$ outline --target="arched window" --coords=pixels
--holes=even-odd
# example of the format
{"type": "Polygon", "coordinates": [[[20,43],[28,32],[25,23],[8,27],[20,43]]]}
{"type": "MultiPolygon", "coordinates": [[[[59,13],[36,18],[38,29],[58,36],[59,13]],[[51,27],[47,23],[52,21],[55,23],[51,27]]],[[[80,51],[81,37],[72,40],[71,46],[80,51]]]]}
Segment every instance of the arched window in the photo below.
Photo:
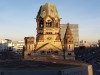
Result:
{"type": "Polygon", "coordinates": [[[44,22],[42,18],[39,23],[39,27],[42,28],[43,28],[43,27],[44,22]]]}
{"type": "Polygon", "coordinates": [[[51,27],[52,25],[52,23],[49,19],[46,23],[46,27],[51,27]]]}
{"type": "Polygon", "coordinates": [[[71,43],[71,41],[68,42],[71,43]]]}
{"type": "Polygon", "coordinates": [[[70,50],[70,46],[69,44],[69,48],[70,50]]]}
{"type": "Polygon", "coordinates": [[[52,32],[46,32],[46,34],[52,34],[52,32]]]}
{"type": "Polygon", "coordinates": [[[51,54],[51,51],[47,51],[47,54],[51,54]]]}
{"type": "Polygon", "coordinates": [[[41,34],[43,34],[43,32],[38,33],[41,34]]]}
{"type": "Polygon", "coordinates": [[[58,54],[58,51],[54,51],[54,54],[58,54]]]}
{"type": "Polygon", "coordinates": [[[45,51],[41,51],[41,54],[45,54],[45,51]]]}
{"type": "Polygon", "coordinates": [[[68,55],[71,55],[71,53],[68,53],[68,55]]]}

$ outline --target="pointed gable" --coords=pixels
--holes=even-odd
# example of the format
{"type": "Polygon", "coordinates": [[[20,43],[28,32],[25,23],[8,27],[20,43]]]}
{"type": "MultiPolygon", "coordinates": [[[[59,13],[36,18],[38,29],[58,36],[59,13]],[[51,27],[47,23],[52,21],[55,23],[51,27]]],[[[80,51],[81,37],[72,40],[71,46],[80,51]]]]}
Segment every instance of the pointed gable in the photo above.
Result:
{"type": "Polygon", "coordinates": [[[68,22],[66,30],[64,37],[64,38],[69,39],[69,38],[73,38],[71,31],[69,24],[68,22]]]}
{"type": "Polygon", "coordinates": [[[36,50],[37,51],[50,51],[48,50],[56,51],[60,51],[62,50],[52,44],[48,43],[47,43],[43,45],[36,50]]]}
{"type": "Polygon", "coordinates": [[[65,34],[68,35],[72,35],[69,24],[68,22],[67,27],[65,34]]]}

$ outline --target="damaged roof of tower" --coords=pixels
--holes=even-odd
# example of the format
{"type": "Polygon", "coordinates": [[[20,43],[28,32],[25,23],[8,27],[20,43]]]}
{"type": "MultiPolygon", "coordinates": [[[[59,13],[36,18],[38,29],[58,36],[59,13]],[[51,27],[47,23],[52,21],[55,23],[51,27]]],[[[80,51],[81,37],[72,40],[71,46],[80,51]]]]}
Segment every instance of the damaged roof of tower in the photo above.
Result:
{"type": "Polygon", "coordinates": [[[45,18],[43,17],[50,16],[54,18],[59,17],[57,9],[55,5],[51,3],[46,3],[45,5],[41,5],[37,15],[37,19],[39,17],[45,18]]]}

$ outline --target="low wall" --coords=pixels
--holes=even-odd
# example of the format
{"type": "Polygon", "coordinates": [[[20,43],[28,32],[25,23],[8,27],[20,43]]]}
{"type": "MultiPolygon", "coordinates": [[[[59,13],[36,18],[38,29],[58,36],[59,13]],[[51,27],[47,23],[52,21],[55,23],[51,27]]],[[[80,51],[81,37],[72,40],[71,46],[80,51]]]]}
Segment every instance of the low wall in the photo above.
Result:
{"type": "Polygon", "coordinates": [[[1,70],[0,75],[93,75],[92,72],[92,66],[90,65],[87,67],[79,67],[73,68],[62,70],[39,70],[25,71],[8,71],[10,72],[4,71],[6,72],[2,71],[1,70]],[[89,72],[89,70],[90,70],[90,71],[89,72]]]}

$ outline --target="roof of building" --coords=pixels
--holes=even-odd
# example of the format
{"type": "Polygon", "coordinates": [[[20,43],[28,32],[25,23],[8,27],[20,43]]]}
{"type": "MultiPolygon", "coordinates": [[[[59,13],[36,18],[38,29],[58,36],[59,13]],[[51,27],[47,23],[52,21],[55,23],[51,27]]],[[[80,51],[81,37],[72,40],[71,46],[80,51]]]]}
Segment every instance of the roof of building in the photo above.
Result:
{"type": "Polygon", "coordinates": [[[68,38],[73,39],[72,33],[68,22],[66,30],[64,37],[64,38],[68,38]]]}
{"type": "Polygon", "coordinates": [[[68,22],[66,30],[65,35],[68,35],[72,36],[72,33],[70,27],[68,22]]]}
{"type": "Polygon", "coordinates": [[[57,9],[55,5],[51,3],[46,3],[45,5],[41,5],[39,11],[37,15],[37,17],[42,17],[43,18],[48,15],[49,16],[50,16],[54,18],[59,17],[58,14],[58,13],[57,9]]]}

